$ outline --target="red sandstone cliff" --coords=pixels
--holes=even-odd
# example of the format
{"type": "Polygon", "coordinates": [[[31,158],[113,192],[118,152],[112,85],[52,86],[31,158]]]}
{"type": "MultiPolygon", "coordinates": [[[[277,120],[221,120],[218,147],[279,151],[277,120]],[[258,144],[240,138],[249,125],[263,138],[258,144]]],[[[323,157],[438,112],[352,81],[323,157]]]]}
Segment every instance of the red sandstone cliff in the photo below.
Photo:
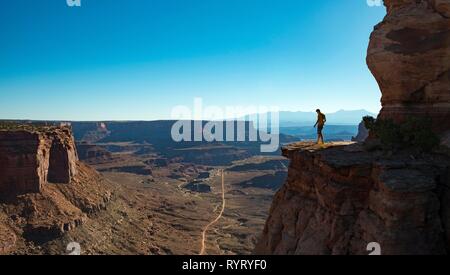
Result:
{"type": "Polygon", "coordinates": [[[41,191],[42,185],[48,182],[59,183],[70,183],[73,178],[76,174],[76,163],[78,160],[74,140],[70,128],[52,128],[45,131],[28,131],[24,130],[10,131],[0,131],[0,194],[9,194],[37,193],[41,191]]]}
{"type": "Polygon", "coordinates": [[[83,224],[89,216],[105,208],[111,196],[104,179],[93,169],[78,161],[74,138],[69,127],[37,127],[29,126],[19,126],[15,129],[0,129],[0,254],[11,253],[26,253],[32,243],[37,244],[60,237],[65,233],[83,224]]]}
{"type": "MultiPolygon", "coordinates": [[[[405,152],[390,157],[380,152],[367,152],[359,145],[331,145],[327,148],[316,147],[306,143],[300,143],[283,148],[283,154],[291,160],[288,180],[275,196],[263,233],[255,249],[256,254],[368,254],[367,245],[372,242],[379,242],[382,254],[446,254],[450,252],[450,156],[433,154],[414,158],[405,152]]],[[[372,33],[367,58],[368,65],[379,84],[382,94],[382,108],[379,117],[400,122],[407,117],[427,117],[432,119],[434,131],[442,136],[442,143],[448,147],[450,123],[450,0],[385,0],[387,15],[372,33]]]]}
{"type": "Polygon", "coordinates": [[[450,130],[450,0],[384,0],[387,8],[387,14],[383,21],[375,27],[370,39],[367,57],[367,64],[379,84],[382,94],[382,109],[379,117],[401,120],[408,116],[422,116],[431,117],[436,130],[442,133],[450,130]]]}
{"type": "Polygon", "coordinates": [[[359,144],[349,145],[335,144],[325,148],[306,143],[299,143],[283,148],[283,154],[291,160],[287,182],[275,196],[263,234],[255,250],[257,254],[368,254],[367,245],[372,242],[379,242],[383,254],[445,254],[450,248],[450,207],[449,158],[445,156],[432,156],[422,159],[413,159],[408,155],[387,157],[380,153],[364,151],[359,144]]]}

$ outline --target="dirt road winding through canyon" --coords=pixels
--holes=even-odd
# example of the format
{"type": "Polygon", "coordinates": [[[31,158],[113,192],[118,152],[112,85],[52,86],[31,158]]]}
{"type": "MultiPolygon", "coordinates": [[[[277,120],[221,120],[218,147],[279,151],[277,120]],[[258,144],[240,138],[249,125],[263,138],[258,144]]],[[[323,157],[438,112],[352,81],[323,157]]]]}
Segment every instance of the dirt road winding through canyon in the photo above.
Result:
{"type": "Polygon", "coordinates": [[[226,206],[225,193],[225,186],[224,182],[225,182],[224,176],[224,172],[225,171],[221,170],[221,176],[222,196],[222,207],[220,212],[218,216],[212,221],[207,225],[205,227],[202,232],[201,250],[200,251],[199,255],[204,255],[205,253],[205,245],[206,235],[209,228],[210,227],[219,221],[223,214],[226,206]]]}

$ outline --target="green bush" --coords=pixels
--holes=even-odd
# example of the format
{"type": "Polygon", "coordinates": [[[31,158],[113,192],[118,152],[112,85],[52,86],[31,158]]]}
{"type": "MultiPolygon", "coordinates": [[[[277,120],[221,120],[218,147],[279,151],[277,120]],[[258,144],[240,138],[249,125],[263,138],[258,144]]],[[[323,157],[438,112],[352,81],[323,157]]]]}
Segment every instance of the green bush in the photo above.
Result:
{"type": "Polygon", "coordinates": [[[408,118],[402,123],[398,124],[391,120],[379,119],[375,119],[372,117],[368,116],[363,118],[365,126],[370,132],[372,135],[380,140],[382,149],[387,150],[394,150],[411,149],[423,152],[430,152],[439,145],[439,137],[432,131],[430,119],[413,117],[408,118]]]}

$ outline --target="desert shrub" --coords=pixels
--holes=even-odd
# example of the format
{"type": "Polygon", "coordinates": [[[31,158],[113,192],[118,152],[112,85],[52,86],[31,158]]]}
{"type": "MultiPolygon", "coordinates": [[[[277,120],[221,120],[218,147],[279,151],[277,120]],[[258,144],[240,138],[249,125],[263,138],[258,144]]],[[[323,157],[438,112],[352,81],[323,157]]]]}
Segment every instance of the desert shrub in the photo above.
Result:
{"type": "Polygon", "coordinates": [[[417,148],[423,151],[430,151],[439,146],[439,137],[433,132],[431,127],[432,123],[431,119],[412,117],[408,119],[404,123],[400,125],[401,132],[403,135],[403,142],[414,148],[417,148]]]}
{"type": "Polygon", "coordinates": [[[16,131],[20,130],[31,131],[45,131],[50,129],[55,126],[49,125],[51,126],[47,126],[47,123],[36,122],[30,123],[21,122],[7,121],[0,121],[0,130],[3,131],[16,131]]]}
{"type": "Polygon", "coordinates": [[[364,123],[366,128],[370,131],[372,135],[379,139],[383,150],[395,150],[410,149],[425,152],[431,151],[439,145],[439,137],[432,131],[430,119],[413,117],[409,117],[402,123],[396,123],[389,119],[375,119],[372,117],[368,116],[363,118],[364,123]]]}

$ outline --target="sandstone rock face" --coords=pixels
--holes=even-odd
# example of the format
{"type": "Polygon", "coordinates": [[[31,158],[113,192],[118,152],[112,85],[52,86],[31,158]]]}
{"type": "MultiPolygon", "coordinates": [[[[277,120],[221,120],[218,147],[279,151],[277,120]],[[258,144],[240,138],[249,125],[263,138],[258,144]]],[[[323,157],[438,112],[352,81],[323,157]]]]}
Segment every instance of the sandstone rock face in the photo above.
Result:
{"type": "MultiPolygon", "coordinates": [[[[357,144],[338,146],[332,144],[324,148],[305,143],[300,143],[283,148],[283,154],[291,160],[287,181],[275,196],[263,234],[255,250],[256,254],[369,254],[367,247],[369,243],[376,242],[381,245],[381,254],[447,254],[450,250],[450,158],[444,155],[430,155],[414,158],[404,152],[388,158],[380,152],[366,152],[357,144]]],[[[410,116],[431,118],[434,130],[441,135],[443,145],[447,144],[450,128],[450,0],[384,0],[388,14],[372,33],[368,50],[367,62],[380,87],[382,95],[382,109],[378,117],[401,122],[410,116]]]]}
{"type": "Polygon", "coordinates": [[[78,160],[74,139],[71,133],[67,127],[61,132],[56,132],[51,135],[52,141],[52,145],[50,149],[49,165],[48,176],[48,181],[56,183],[69,183],[73,179],[76,174],[76,163],[78,160]]]}
{"type": "MultiPolygon", "coordinates": [[[[66,234],[83,225],[100,211],[105,210],[111,199],[112,195],[108,184],[101,175],[92,168],[80,162],[77,162],[77,172],[70,184],[42,184],[40,192],[17,195],[11,199],[4,200],[0,199],[0,254],[17,253],[29,253],[27,248],[30,242],[39,245],[54,241],[62,237],[66,234]]],[[[65,246],[57,252],[59,253],[65,250],[65,246]]]]}
{"type": "Polygon", "coordinates": [[[291,160],[287,182],[276,194],[263,234],[255,250],[256,254],[368,254],[367,245],[372,242],[378,242],[381,246],[381,254],[445,254],[450,248],[450,191],[449,172],[450,160],[443,156],[432,156],[419,160],[411,159],[408,155],[389,158],[363,151],[359,144],[340,146],[336,144],[324,149],[308,143],[300,143],[283,148],[283,154],[291,160]]]}
{"type": "Polygon", "coordinates": [[[61,128],[55,128],[45,132],[21,130],[17,131],[0,131],[0,194],[14,194],[37,193],[41,191],[42,185],[50,181],[56,183],[69,183],[76,173],[76,169],[77,155],[74,141],[70,129],[65,127],[61,128]]]}
{"type": "Polygon", "coordinates": [[[358,132],[357,136],[352,138],[352,141],[360,142],[364,142],[368,137],[369,136],[369,132],[366,128],[364,124],[364,122],[361,122],[358,127],[358,132]]]}
{"type": "Polygon", "coordinates": [[[45,140],[40,134],[23,131],[11,132],[6,132],[2,131],[0,134],[0,193],[28,193],[39,192],[43,183],[47,181],[47,175],[49,159],[49,153],[50,141],[45,140]]]}
{"type": "Polygon", "coordinates": [[[38,246],[53,242],[82,225],[95,214],[106,208],[112,197],[111,187],[97,171],[79,161],[71,128],[64,126],[49,126],[5,124],[0,126],[0,254],[23,253],[28,253],[30,249],[41,249],[28,244],[33,243],[38,246]]]}
{"type": "Polygon", "coordinates": [[[367,63],[371,71],[375,77],[380,87],[382,95],[382,109],[379,117],[384,118],[390,118],[401,122],[406,116],[422,116],[432,118],[433,126],[438,133],[443,133],[450,130],[450,0],[385,0],[384,3],[387,8],[387,14],[383,21],[375,29],[371,36],[368,50],[367,63]]]}

